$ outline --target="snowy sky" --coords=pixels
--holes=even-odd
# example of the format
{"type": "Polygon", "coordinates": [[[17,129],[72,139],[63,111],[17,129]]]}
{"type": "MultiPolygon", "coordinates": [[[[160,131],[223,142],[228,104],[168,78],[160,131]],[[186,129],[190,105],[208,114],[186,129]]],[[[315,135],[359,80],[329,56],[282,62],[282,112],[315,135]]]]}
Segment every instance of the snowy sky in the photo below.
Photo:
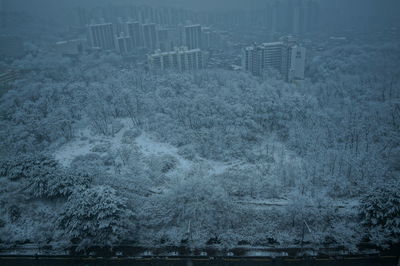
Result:
{"type": "MultiPolygon", "coordinates": [[[[12,3],[12,5],[27,9],[59,9],[66,5],[68,6],[75,5],[85,5],[90,4],[97,5],[103,3],[114,3],[119,2],[123,3],[144,4],[162,6],[169,6],[169,5],[199,10],[221,10],[233,8],[256,8],[264,5],[269,0],[32,0],[2,0],[6,2],[12,3]]],[[[386,11],[393,10],[399,12],[400,8],[400,1],[396,0],[318,0],[319,2],[334,6],[341,6],[346,9],[356,10],[368,8],[373,8],[377,11],[385,10],[386,11]]],[[[289,0],[280,0],[284,2],[289,0]]]]}
{"type": "MultiPolygon", "coordinates": [[[[34,15],[44,18],[59,18],[67,15],[66,12],[77,6],[97,6],[110,3],[129,3],[141,5],[142,4],[154,6],[172,6],[185,8],[194,10],[221,11],[233,9],[256,9],[264,6],[267,1],[276,1],[274,0],[1,0],[13,9],[23,11],[27,11],[34,15]]],[[[315,0],[322,3],[322,8],[326,10],[337,10],[343,14],[347,14],[348,17],[356,17],[363,16],[372,18],[368,21],[373,24],[378,19],[393,20],[400,23],[400,0],[315,0]]],[[[282,1],[292,1],[290,0],[279,0],[282,1]]]]}

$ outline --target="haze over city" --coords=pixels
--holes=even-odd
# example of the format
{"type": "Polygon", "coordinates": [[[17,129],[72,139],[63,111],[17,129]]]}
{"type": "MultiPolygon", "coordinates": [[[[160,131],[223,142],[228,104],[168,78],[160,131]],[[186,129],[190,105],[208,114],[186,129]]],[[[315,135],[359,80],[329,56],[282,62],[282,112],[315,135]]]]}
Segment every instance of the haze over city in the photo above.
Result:
{"type": "Polygon", "coordinates": [[[0,265],[111,265],[123,263],[141,265],[326,265],[394,265],[399,264],[400,209],[400,2],[396,0],[146,0],[0,0],[0,265]]]}

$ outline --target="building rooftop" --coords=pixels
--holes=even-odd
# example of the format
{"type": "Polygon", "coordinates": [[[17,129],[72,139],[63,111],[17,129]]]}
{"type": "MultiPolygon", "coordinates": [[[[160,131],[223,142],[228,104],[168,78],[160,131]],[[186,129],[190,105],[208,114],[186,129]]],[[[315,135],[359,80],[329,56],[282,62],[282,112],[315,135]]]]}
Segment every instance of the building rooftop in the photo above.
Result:
{"type": "Polygon", "coordinates": [[[194,24],[192,25],[186,25],[185,28],[194,27],[200,27],[198,26],[202,27],[201,26],[200,24],[194,24]]]}
{"type": "Polygon", "coordinates": [[[262,46],[272,46],[281,45],[284,43],[282,42],[271,42],[269,43],[262,43],[262,46]]]}
{"type": "Polygon", "coordinates": [[[184,46],[185,47],[174,47],[176,48],[172,51],[165,52],[161,52],[161,50],[156,50],[155,53],[151,54],[151,56],[167,55],[178,52],[185,52],[189,53],[196,52],[201,52],[201,49],[195,48],[197,49],[188,49],[188,48],[184,46]]]}
{"type": "Polygon", "coordinates": [[[89,27],[92,26],[101,26],[112,25],[112,23],[92,23],[88,25],[89,27]]]}

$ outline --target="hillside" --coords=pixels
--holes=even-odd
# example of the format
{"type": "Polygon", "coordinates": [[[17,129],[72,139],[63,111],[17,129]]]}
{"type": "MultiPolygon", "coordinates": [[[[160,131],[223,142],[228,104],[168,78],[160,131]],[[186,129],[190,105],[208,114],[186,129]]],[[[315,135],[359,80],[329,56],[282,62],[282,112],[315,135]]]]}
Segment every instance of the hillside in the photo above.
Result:
{"type": "Polygon", "coordinates": [[[149,74],[125,64],[117,55],[83,56],[78,60],[58,57],[50,52],[31,55],[14,63],[17,68],[29,68],[30,72],[14,83],[15,87],[0,98],[0,170],[0,244],[4,246],[32,243],[60,248],[76,245],[83,249],[93,245],[113,246],[127,243],[131,245],[152,247],[172,245],[235,247],[240,243],[252,246],[292,247],[307,244],[316,247],[344,247],[356,251],[358,243],[367,241],[383,246],[398,241],[400,227],[398,222],[400,139],[400,48],[393,44],[382,46],[343,46],[327,51],[316,57],[308,68],[310,79],[296,84],[289,84],[271,77],[257,78],[239,72],[216,70],[181,73],[149,74]],[[380,208],[370,211],[377,203],[380,208]]]}

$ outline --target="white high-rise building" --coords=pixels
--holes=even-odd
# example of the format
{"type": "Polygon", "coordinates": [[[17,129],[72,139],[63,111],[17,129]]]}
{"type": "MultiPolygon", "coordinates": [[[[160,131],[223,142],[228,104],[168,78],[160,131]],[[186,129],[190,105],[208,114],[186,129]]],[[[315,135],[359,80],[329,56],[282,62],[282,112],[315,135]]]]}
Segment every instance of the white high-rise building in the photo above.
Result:
{"type": "Polygon", "coordinates": [[[114,38],[115,38],[113,25],[110,23],[103,23],[101,24],[95,24],[89,25],[87,26],[88,40],[91,48],[94,48],[106,50],[113,50],[115,49],[115,45],[114,38]]]}
{"type": "Polygon", "coordinates": [[[202,30],[201,25],[192,25],[190,26],[185,26],[184,28],[185,40],[185,44],[188,48],[189,49],[201,49],[202,47],[202,30]]]}
{"type": "Polygon", "coordinates": [[[306,50],[304,47],[294,46],[289,48],[288,56],[289,60],[288,61],[288,66],[287,79],[290,83],[294,80],[303,80],[305,77],[305,66],[306,50]]]}
{"type": "Polygon", "coordinates": [[[281,71],[282,64],[283,42],[274,42],[272,43],[266,43],[256,46],[252,46],[245,48],[242,58],[242,65],[245,70],[250,72],[254,75],[260,76],[266,69],[272,68],[281,71]]]}
{"type": "Polygon", "coordinates": [[[142,26],[139,21],[138,23],[137,21],[135,22],[127,22],[126,24],[128,35],[130,36],[132,45],[134,48],[138,48],[143,47],[144,43],[143,42],[143,35],[142,26]]]}
{"type": "Polygon", "coordinates": [[[210,49],[211,45],[211,29],[208,27],[203,27],[202,30],[202,49],[210,49]]]}
{"type": "Polygon", "coordinates": [[[254,75],[259,76],[269,69],[275,69],[280,72],[284,79],[291,82],[297,79],[304,79],[306,49],[297,45],[295,41],[291,38],[285,38],[282,42],[265,43],[260,45],[247,47],[243,50],[242,61],[242,68],[254,75]]]}
{"type": "Polygon", "coordinates": [[[119,35],[115,36],[115,41],[116,49],[119,53],[123,54],[127,54],[133,51],[133,47],[131,39],[131,37],[123,33],[122,33],[119,35]]]}
{"type": "Polygon", "coordinates": [[[243,51],[242,60],[242,68],[246,71],[250,72],[254,75],[261,75],[262,66],[261,65],[261,61],[262,57],[260,53],[261,53],[261,47],[249,46],[250,47],[246,47],[243,51]]]}
{"type": "Polygon", "coordinates": [[[200,49],[190,49],[190,50],[186,47],[181,47],[179,48],[175,48],[174,51],[166,52],[162,52],[158,50],[153,54],[148,56],[148,62],[151,69],[155,70],[159,70],[174,69],[180,71],[192,70],[196,70],[201,69],[205,67],[207,53],[203,53],[200,49]]]}
{"type": "Polygon", "coordinates": [[[145,48],[146,48],[153,51],[157,48],[157,33],[156,24],[152,23],[150,24],[145,24],[142,26],[143,32],[143,36],[144,44],[145,48]]]}
{"type": "Polygon", "coordinates": [[[162,51],[168,51],[172,50],[173,46],[171,44],[170,34],[170,30],[166,28],[161,28],[163,29],[158,29],[158,48],[162,51]]]}

